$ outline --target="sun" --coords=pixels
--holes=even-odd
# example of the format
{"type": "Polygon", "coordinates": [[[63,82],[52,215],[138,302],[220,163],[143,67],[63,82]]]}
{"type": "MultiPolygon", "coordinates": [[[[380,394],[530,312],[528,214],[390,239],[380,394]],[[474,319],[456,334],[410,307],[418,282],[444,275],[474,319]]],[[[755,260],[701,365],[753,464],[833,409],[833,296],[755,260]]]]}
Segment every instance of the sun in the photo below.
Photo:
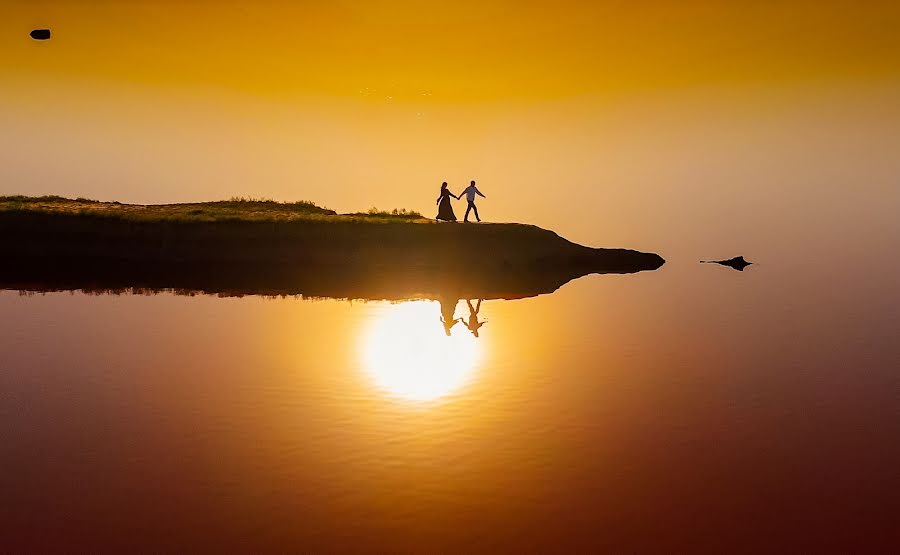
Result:
{"type": "Polygon", "coordinates": [[[440,317],[441,312],[437,303],[426,301],[417,301],[388,306],[372,322],[362,337],[360,352],[363,366],[377,387],[393,396],[414,401],[430,401],[447,395],[459,389],[469,382],[480,360],[481,352],[479,341],[469,333],[461,323],[453,327],[448,336],[440,317]]]}

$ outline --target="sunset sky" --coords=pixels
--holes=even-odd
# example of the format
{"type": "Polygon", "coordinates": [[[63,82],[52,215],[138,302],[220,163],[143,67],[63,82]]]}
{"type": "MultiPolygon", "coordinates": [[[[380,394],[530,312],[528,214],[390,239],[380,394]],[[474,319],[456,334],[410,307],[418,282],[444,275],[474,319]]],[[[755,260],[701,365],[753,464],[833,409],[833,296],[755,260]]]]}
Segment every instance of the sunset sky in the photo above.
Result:
{"type": "Polygon", "coordinates": [[[785,208],[811,202],[852,208],[863,200],[845,197],[852,184],[895,201],[900,107],[900,5],[895,2],[423,2],[381,2],[5,0],[0,27],[0,194],[57,194],[133,202],[201,201],[246,194],[286,200],[305,198],[341,211],[404,206],[431,215],[439,183],[446,179],[455,191],[474,178],[488,196],[481,211],[492,221],[533,221],[590,244],[608,237],[639,248],[660,235],[659,227],[646,233],[629,223],[643,218],[688,229],[715,209],[767,209],[774,194],[785,208]],[[53,29],[52,41],[32,41],[27,32],[40,26],[53,29]]]}

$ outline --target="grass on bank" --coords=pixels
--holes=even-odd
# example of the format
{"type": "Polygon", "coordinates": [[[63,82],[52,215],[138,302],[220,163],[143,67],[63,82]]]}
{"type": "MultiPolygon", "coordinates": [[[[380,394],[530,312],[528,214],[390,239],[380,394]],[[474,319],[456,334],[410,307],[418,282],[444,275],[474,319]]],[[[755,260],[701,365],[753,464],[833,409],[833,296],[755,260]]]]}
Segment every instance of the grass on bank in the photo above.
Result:
{"type": "Polygon", "coordinates": [[[103,202],[84,198],[70,199],[58,196],[31,197],[18,195],[0,197],[0,213],[38,213],[109,218],[138,222],[291,222],[307,221],[328,222],[422,223],[432,221],[422,217],[420,213],[404,209],[380,210],[373,208],[366,212],[342,214],[309,201],[281,202],[268,199],[233,197],[229,200],[195,203],[149,205],[125,204],[118,202],[103,202]]]}

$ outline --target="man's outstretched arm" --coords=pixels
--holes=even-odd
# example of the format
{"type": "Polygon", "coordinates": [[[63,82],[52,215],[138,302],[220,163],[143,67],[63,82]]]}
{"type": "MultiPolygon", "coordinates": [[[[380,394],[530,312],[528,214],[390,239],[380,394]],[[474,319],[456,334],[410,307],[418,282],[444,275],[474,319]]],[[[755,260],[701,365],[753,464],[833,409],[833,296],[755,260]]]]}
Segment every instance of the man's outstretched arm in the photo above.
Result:
{"type": "Polygon", "coordinates": [[[484,198],[486,198],[486,196],[482,193],[476,188],[475,187],[475,192],[480,196],[484,198]]]}

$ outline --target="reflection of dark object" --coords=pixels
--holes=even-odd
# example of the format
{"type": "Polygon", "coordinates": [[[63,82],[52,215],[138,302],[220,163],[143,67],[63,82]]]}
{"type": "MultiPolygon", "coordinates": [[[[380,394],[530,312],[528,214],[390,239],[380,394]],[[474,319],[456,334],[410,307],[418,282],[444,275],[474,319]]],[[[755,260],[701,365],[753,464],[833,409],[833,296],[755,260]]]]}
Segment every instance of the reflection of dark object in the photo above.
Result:
{"type": "Polygon", "coordinates": [[[30,32],[31,39],[40,40],[47,40],[51,38],[51,33],[50,29],[36,29],[30,32]]]}
{"type": "Polygon", "coordinates": [[[520,224],[486,224],[475,226],[416,224],[285,222],[144,222],[105,217],[0,212],[0,288],[28,290],[161,290],[170,289],[221,294],[297,295],[365,299],[396,299],[449,297],[490,299],[532,296],[553,291],[568,281],[591,273],[629,273],[660,268],[665,262],[659,255],[621,249],[595,249],[576,245],[547,230],[520,224]]]}
{"type": "Polygon", "coordinates": [[[730,267],[738,271],[742,271],[748,266],[752,264],[752,263],[746,261],[743,256],[740,256],[725,260],[711,261],[701,261],[701,263],[712,263],[730,267]]]}

